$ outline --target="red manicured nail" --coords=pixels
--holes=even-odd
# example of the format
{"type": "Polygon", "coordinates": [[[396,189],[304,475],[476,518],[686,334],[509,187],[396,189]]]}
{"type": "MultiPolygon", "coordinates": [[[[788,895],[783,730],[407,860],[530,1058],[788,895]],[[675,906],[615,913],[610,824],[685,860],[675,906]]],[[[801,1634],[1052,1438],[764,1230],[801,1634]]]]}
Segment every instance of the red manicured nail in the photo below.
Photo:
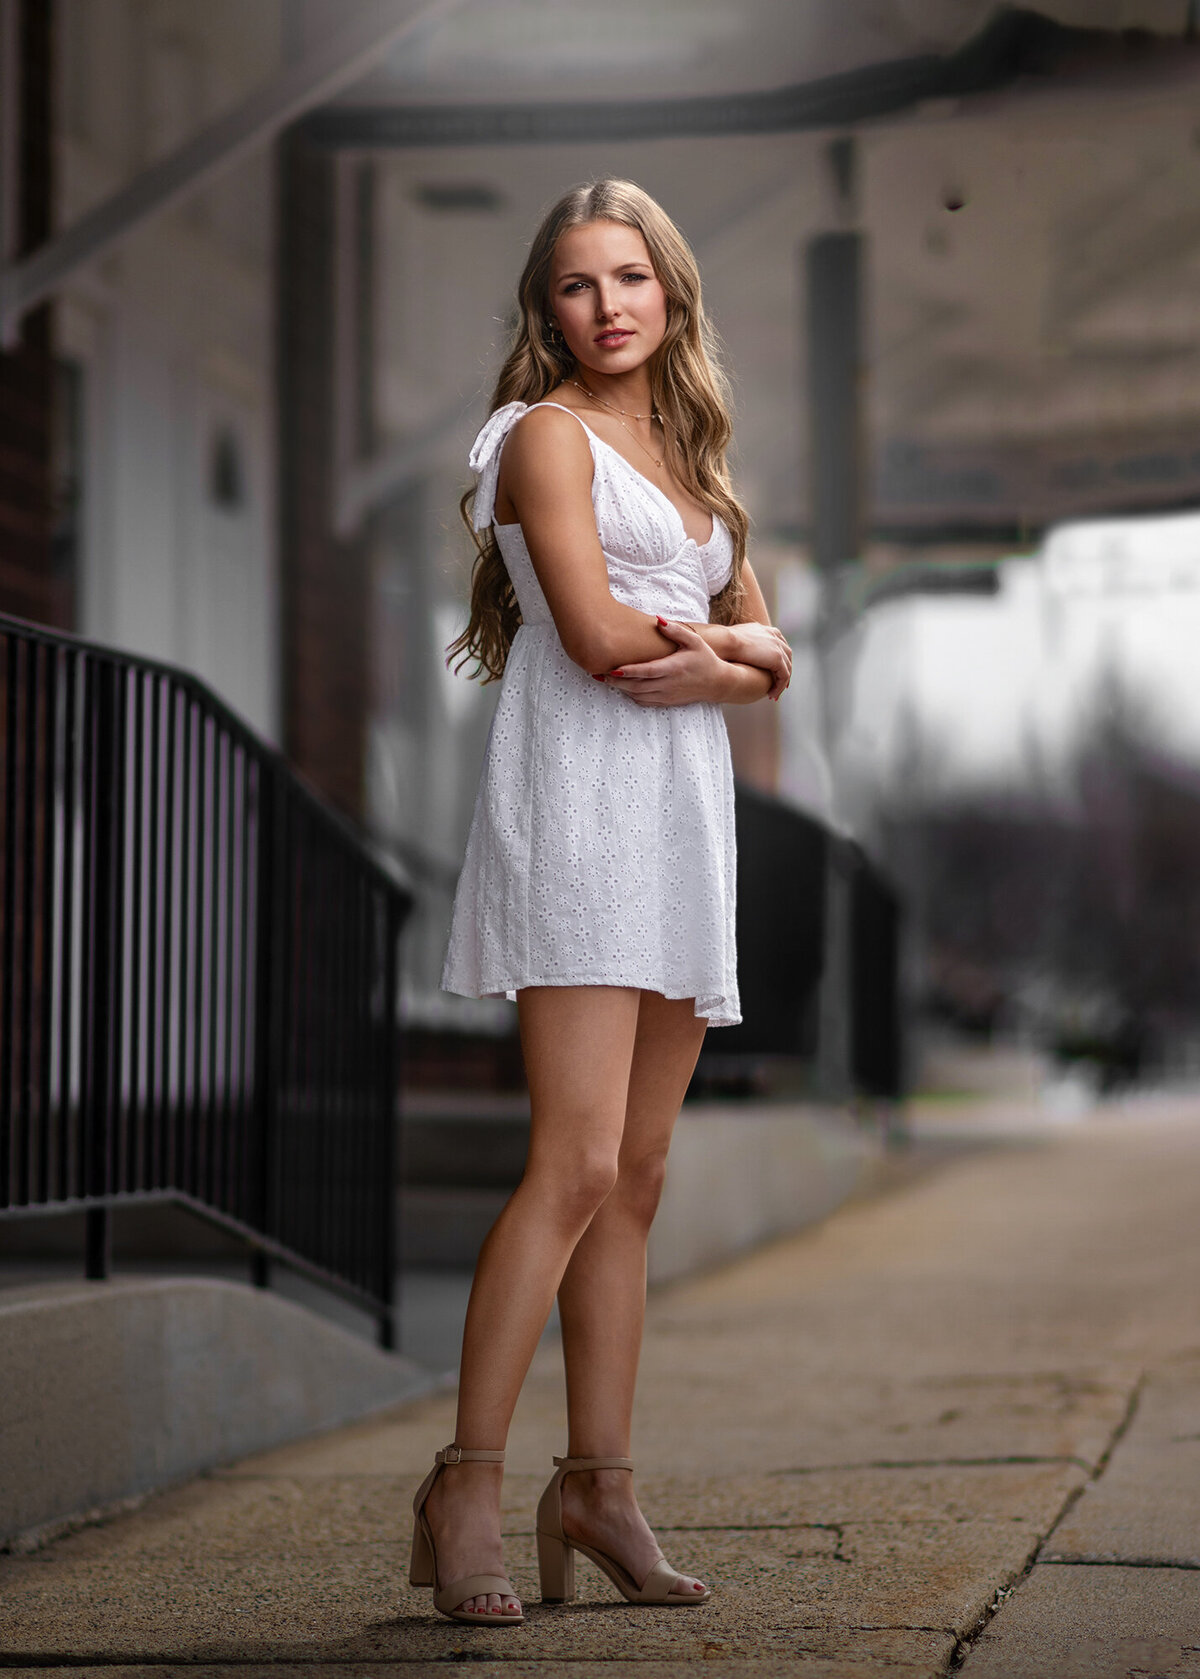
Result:
{"type": "Polygon", "coordinates": [[[662,626],[666,626],[668,622],[663,616],[657,614],[657,623],[662,626]]]}
{"type": "Polygon", "coordinates": [[[614,668],[609,674],[620,677],[624,676],[624,671],[620,668],[614,668]]]}
{"type": "Polygon", "coordinates": [[[601,682],[605,681],[605,675],[602,673],[592,673],[594,680],[601,682]]]}

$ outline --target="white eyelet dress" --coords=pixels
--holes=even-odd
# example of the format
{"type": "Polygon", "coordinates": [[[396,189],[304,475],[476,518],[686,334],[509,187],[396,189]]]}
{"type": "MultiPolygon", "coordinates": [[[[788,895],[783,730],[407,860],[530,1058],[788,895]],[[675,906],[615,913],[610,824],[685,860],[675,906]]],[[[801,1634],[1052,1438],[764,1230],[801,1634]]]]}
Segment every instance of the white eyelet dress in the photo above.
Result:
{"type": "MultiPolygon", "coordinates": [[[[517,595],[522,621],[510,650],[491,731],[455,902],[442,988],[469,996],[509,994],[530,986],[603,985],[651,990],[673,999],[693,998],[696,1015],[717,1026],[739,1023],[735,933],[736,861],[732,772],[724,717],[713,702],[645,708],[575,665],[562,647],[518,524],[495,525],[496,539],[517,595]]],[[[673,502],[585,425],[594,461],[592,504],[614,599],[639,611],[702,623],[731,570],[732,539],[719,519],[704,546],[688,538],[673,502]]],[[[476,439],[469,461],[478,478],[473,521],[481,529],[492,523],[503,441],[528,407],[515,401],[494,412],[476,439]]]]}

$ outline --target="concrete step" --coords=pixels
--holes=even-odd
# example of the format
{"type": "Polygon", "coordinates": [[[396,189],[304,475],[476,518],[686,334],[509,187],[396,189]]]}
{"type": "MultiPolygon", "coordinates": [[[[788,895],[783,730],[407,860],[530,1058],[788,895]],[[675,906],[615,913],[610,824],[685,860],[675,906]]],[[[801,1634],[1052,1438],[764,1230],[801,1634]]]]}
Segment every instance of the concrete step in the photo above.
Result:
{"type": "Polygon", "coordinates": [[[434,1270],[472,1270],[483,1241],[523,1171],[528,1144],[529,1116],[528,1096],[446,1091],[411,1092],[405,1102],[400,1171],[399,1242],[402,1266],[434,1270]]]}
{"type": "Polygon", "coordinates": [[[479,1189],[515,1186],[523,1173],[529,1133],[528,1097],[489,1097],[475,1093],[425,1093],[411,1098],[405,1107],[401,1134],[400,1175],[402,1184],[479,1189]]]}
{"type": "Polygon", "coordinates": [[[435,1185],[407,1185],[400,1190],[399,1245],[402,1266],[423,1269],[472,1269],[482,1243],[509,1196],[510,1187],[450,1187],[435,1185]]]}
{"type": "Polygon", "coordinates": [[[0,1545],[28,1543],[60,1525],[272,1446],[330,1428],[433,1390],[437,1379],[410,1359],[381,1351],[358,1336],[274,1292],[205,1277],[127,1277],[106,1282],[48,1282],[0,1291],[0,1437],[4,1442],[4,1473],[0,1477],[0,1545]]]}

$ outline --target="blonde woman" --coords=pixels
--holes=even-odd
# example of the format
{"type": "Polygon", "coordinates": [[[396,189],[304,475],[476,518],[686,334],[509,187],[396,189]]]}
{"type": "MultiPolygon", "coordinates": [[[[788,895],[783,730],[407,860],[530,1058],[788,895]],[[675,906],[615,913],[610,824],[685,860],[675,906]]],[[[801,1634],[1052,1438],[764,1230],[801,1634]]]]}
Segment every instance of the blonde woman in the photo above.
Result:
{"type": "Polygon", "coordinates": [[[731,430],[691,252],[666,213],[635,184],[609,179],[567,193],[539,227],[519,286],[520,325],[470,461],[478,481],[463,503],[478,549],[469,626],[451,649],[502,682],[456,902],[443,986],[466,995],[515,994],[532,1108],[526,1172],[481,1249],[466,1319],[454,1444],[443,1451],[415,1500],[412,1583],[433,1586],[435,1607],[457,1620],[517,1624],[523,1609],[504,1573],[499,1521],[503,1453],[513,1407],[557,1292],[569,1404],[567,1449],[537,1509],[542,1598],[573,1597],[575,1551],[596,1561],[630,1603],[700,1605],[709,1588],[665,1562],[634,1494],[629,1433],[645,1305],[645,1251],[674,1123],[707,1027],[737,1023],[733,785],[721,705],[778,697],[790,680],[790,655],[745,558],[747,517],[731,491],[724,458],[731,430]]]}

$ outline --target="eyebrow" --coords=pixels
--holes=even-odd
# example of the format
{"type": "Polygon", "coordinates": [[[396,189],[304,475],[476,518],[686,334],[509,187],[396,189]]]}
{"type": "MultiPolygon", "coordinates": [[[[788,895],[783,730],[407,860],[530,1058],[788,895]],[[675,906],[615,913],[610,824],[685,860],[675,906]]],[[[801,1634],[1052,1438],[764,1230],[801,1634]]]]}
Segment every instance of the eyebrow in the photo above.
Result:
{"type": "MultiPolygon", "coordinates": [[[[645,259],[630,259],[629,261],[617,264],[612,271],[622,271],[634,268],[643,268],[648,269],[652,272],[652,265],[645,259]]],[[[578,278],[592,278],[590,274],[584,271],[570,271],[558,276],[558,280],[578,278]]]]}

